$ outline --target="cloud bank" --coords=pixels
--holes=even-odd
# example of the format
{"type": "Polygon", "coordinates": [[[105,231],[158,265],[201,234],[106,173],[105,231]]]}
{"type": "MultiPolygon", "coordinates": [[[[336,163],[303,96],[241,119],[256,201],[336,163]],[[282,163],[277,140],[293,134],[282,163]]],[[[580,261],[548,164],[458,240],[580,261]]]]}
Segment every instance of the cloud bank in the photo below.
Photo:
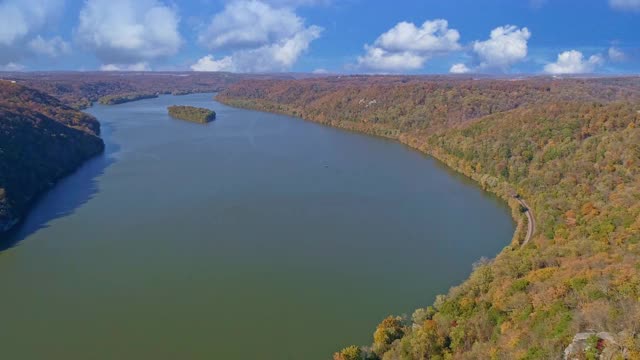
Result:
{"type": "Polygon", "coordinates": [[[421,69],[429,58],[434,56],[444,54],[461,49],[459,42],[460,35],[457,30],[449,28],[446,20],[440,19],[426,21],[419,27],[412,23],[406,22],[401,22],[377,38],[373,45],[365,45],[366,54],[358,58],[358,67],[367,70],[396,72],[421,69]]]}
{"type": "Polygon", "coordinates": [[[70,44],[58,36],[49,39],[45,39],[39,35],[34,38],[28,43],[29,48],[36,54],[45,55],[51,57],[56,57],[68,54],[71,52],[71,48],[70,44]]]}
{"type": "Polygon", "coordinates": [[[466,65],[462,63],[458,63],[453,65],[452,65],[449,71],[450,73],[457,74],[463,74],[471,72],[471,69],[466,66],[466,65]]]}
{"type": "Polygon", "coordinates": [[[640,0],[609,0],[609,3],[612,8],[617,10],[626,11],[635,11],[640,12],[640,0]]]}
{"type": "Polygon", "coordinates": [[[217,59],[211,54],[204,56],[190,67],[195,71],[267,72],[289,70],[297,61],[302,54],[307,51],[311,43],[320,37],[323,29],[316,25],[306,26],[305,20],[297,15],[291,7],[276,8],[263,1],[254,0],[229,2],[222,12],[214,15],[209,25],[198,35],[198,40],[201,45],[212,51],[230,51],[231,53],[217,59]]]}
{"type": "Polygon", "coordinates": [[[531,32],[525,27],[521,28],[511,25],[500,26],[492,30],[490,34],[490,38],[484,41],[477,41],[473,43],[473,50],[480,62],[479,69],[492,70],[496,70],[504,72],[508,71],[512,65],[525,59],[528,51],[528,41],[531,36],[531,32]]]}
{"type": "Polygon", "coordinates": [[[626,54],[620,49],[615,47],[610,47],[608,50],[608,57],[610,61],[615,62],[623,62],[627,60],[628,59],[626,54]]]}
{"type": "Polygon", "coordinates": [[[151,71],[150,65],[146,62],[142,62],[138,63],[124,65],[114,64],[105,64],[100,67],[100,71],[151,71]]]}
{"type": "Polygon", "coordinates": [[[180,48],[182,40],[178,30],[179,19],[176,9],[157,0],[87,0],[80,11],[78,27],[75,32],[77,42],[87,49],[93,51],[100,61],[106,64],[120,64],[125,67],[129,65],[175,55],[180,48]]]}
{"type": "Polygon", "coordinates": [[[47,39],[35,35],[37,31],[43,29],[48,21],[56,18],[64,7],[64,0],[7,0],[0,3],[0,64],[6,69],[18,70],[24,68],[16,62],[24,58],[37,54],[57,56],[70,51],[70,45],[58,37],[47,39]]]}
{"type": "Polygon", "coordinates": [[[462,63],[458,63],[451,66],[449,72],[457,74],[473,72],[500,72],[504,73],[509,72],[512,66],[519,62],[526,60],[528,52],[528,41],[531,37],[531,33],[526,27],[520,28],[513,25],[506,25],[494,28],[490,33],[489,38],[483,41],[474,41],[471,45],[470,52],[474,59],[474,66],[469,66],[462,63]]]}
{"type": "Polygon", "coordinates": [[[598,55],[593,55],[587,59],[585,59],[581,51],[571,50],[560,53],[557,58],[556,62],[548,64],[544,67],[544,72],[551,74],[581,74],[592,73],[596,67],[601,65],[605,62],[602,57],[598,55]]]}

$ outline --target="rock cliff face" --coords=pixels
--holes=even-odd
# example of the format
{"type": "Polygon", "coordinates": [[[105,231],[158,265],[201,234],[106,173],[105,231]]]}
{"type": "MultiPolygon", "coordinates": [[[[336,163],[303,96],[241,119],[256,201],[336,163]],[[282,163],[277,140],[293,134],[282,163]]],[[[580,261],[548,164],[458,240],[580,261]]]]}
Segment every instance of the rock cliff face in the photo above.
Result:
{"type": "Polygon", "coordinates": [[[104,142],[99,138],[100,124],[95,118],[64,105],[57,99],[38,91],[6,81],[0,81],[0,233],[10,230],[24,215],[37,196],[50,187],[58,180],[76,169],[86,160],[104,151],[104,142]]]}
{"type": "Polygon", "coordinates": [[[616,342],[615,336],[609,333],[605,332],[596,333],[592,332],[584,332],[575,335],[572,342],[564,351],[564,360],[578,360],[588,358],[605,360],[616,359],[630,359],[628,350],[616,342]]]}

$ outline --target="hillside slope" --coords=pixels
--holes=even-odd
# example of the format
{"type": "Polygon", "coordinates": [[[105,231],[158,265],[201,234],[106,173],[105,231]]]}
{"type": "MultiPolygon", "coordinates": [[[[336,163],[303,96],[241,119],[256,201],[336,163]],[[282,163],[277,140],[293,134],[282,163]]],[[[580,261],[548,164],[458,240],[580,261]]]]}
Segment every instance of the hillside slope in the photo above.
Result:
{"type": "Polygon", "coordinates": [[[245,106],[262,110],[296,115],[306,119],[330,125],[357,130],[388,137],[397,137],[400,133],[431,132],[452,127],[480,117],[525,106],[558,101],[593,101],[604,102],[640,99],[640,81],[636,78],[600,79],[583,80],[577,79],[556,80],[545,78],[534,78],[523,80],[479,80],[459,78],[437,78],[370,76],[352,76],[348,77],[295,80],[261,80],[241,81],[231,85],[217,96],[219,100],[239,106],[245,106]]]}
{"type": "Polygon", "coordinates": [[[640,80],[636,78],[581,80],[532,79],[524,81],[408,80],[388,78],[348,79],[238,83],[219,95],[218,99],[232,105],[302,116],[306,119],[345,128],[394,138],[435,157],[477,181],[509,202],[519,226],[513,240],[494,260],[477,264],[469,279],[430,306],[416,311],[411,319],[388,317],[377,327],[371,348],[350,347],[335,355],[336,359],[380,358],[387,359],[549,359],[558,358],[577,332],[595,330],[613,333],[618,345],[606,344],[620,355],[625,348],[629,358],[640,357],[640,117],[638,101],[640,80]],[[531,242],[521,247],[526,225],[514,193],[525,198],[536,214],[537,230],[531,242]]]}
{"type": "Polygon", "coordinates": [[[77,109],[83,109],[100,100],[109,103],[114,99],[119,99],[116,103],[128,97],[151,96],[158,94],[181,94],[209,92],[217,92],[236,82],[245,79],[264,79],[290,77],[286,75],[253,75],[211,72],[200,73],[188,72],[42,72],[38,73],[18,72],[0,74],[2,78],[14,80],[20,84],[46,93],[59,99],[65,104],[77,109]]]}
{"type": "Polygon", "coordinates": [[[38,91],[5,81],[0,81],[0,233],[9,229],[23,217],[29,206],[40,193],[48,188],[59,179],[73,171],[87,159],[103,151],[104,147],[103,141],[99,137],[100,126],[97,120],[91,116],[75,110],[64,105],[57,99],[38,91]]]}

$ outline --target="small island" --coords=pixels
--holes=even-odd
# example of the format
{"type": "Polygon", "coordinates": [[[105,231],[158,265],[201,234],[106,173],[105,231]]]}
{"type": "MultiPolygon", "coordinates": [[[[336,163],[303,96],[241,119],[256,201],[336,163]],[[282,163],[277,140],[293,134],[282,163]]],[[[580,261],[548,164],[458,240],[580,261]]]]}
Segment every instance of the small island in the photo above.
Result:
{"type": "Polygon", "coordinates": [[[171,92],[172,95],[177,96],[181,96],[191,94],[193,93],[193,91],[187,90],[175,90],[171,92]]]}
{"type": "Polygon", "coordinates": [[[108,95],[100,98],[99,101],[100,104],[109,105],[113,105],[125,103],[144,99],[157,98],[158,94],[154,93],[150,94],[151,93],[128,93],[126,94],[108,95]]]}
{"type": "Polygon", "coordinates": [[[174,118],[193,122],[202,123],[207,123],[213,121],[216,117],[216,113],[210,109],[194,107],[190,106],[169,106],[168,111],[169,115],[174,118]]]}

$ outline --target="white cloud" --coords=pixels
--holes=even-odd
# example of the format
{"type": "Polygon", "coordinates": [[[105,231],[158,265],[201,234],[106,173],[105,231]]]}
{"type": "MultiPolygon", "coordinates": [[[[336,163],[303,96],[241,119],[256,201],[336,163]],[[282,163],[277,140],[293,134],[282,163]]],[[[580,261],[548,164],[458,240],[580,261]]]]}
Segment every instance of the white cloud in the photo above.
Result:
{"type": "Polygon", "coordinates": [[[421,69],[427,60],[434,56],[462,49],[459,43],[460,35],[457,30],[448,28],[448,21],[441,19],[425,21],[419,28],[414,23],[400,22],[377,38],[373,45],[365,45],[366,54],[358,58],[358,66],[365,69],[396,72],[421,69]]]}
{"type": "Polygon", "coordinates": [[[199,42],[211,50],[228,50],[232,53],[217,60],[213,55],[207,55],[191,66],[194,71],[223,71],[256,72],[284,71],[290,69],[315,39],[319,38],[323,29],[314,25],[306,26],[303,18],[300,17],[289,7],[275,8],[265,2],[254,0],[233,1],[227,5],[224,10],[214,16],[211,23],[199,36],[199,42]]]}
{"type": "Polygon", "coordinates": [[[29,25],[27,22],[27,16],[23,15],[22,9],[21,9],[15,4],[9,2],[0,4],[0,20],[3,25],[0,29],[0,44],[5,45],[11,45],[18,39],[26,35],[29,30],[29,25]]]}
{"type": "Polygon", "coordinates": [[[25,66],[21,64],[12,62],[9,62],[9,63],[2,65],[0,65],[0,71],[21,71],[25,69],[25,66]]]}
{"type": "Polygon", "coordinates": [[[525,27],[520,29],[513,25],[499,26],[490,32],[490,38],[484,41],[475,41],[473,44],[473,50],[478,57],[480,69],[507,71],[514,64],[525,59],[527,55],[528,47],[527,43],[531,35],[530,31],[525,27]]]}
{"type": "Polygon", "coordinates": [[[613,62],[622,62],[627,60],[627,55],[621,50],[615,47],[610,47],[608,50],[608,58],[613,62]]]}
{"type": "Polygon", "coordinates": [[[7,0],[0,3],[0,34],[0,45],[8,46],[13,44],[26,36],[30,33],[40,28],[55,14],[59,12],[63,4],[63,0],[7,0]]]}
{"type": "Polygon", "coordinates": [[[0,2],[0,63],[10,67],[18,62],[32,55],[29,42],[35,39],[33,35],[47,26],[55,23],[57,17],[61,12],[64,6],[64,0],[5,0],[0,2]]]}
{"type": "Polygon", "coordinates": [[[28,45],[31,50],[32,51],[37,54],[46,55],[50,57],[57,57],[63,55],[69,54],[71,52],[71,48],[70,44],[58,36],[48,39],[42,38],[39,34],[29,42],[28,45]]]}
{"type": "Polygon", "coordinates": [[[100,71],[151,71],[150,65],[146,62],[138,62],[140,63],[128,64],[105,64],[100,67],[100,71]]]}
{"type": "Polygon", "coordinates": [[[312,73],[315,74],[329,74],[329,71],[323,68],[316,68],[318,69],[314,69],[312,73]]]}
{"type": "Polygon", "coordinates": [[[460,49],[458,42],[460,38],[460,34],[457,30],[448,28],[448,21],[441,19],[431,21],[427,21],[419,28],[412,23],[405,22],[401,22],[379,37],[374,44],[377,47],[390,51],[409,51],[432,54],[442,52],[456,51],[460,49]]]}
{"type": "Polygon", "coordinates": [[[275,8],[261,1],[253,0],[249,1],[238,1],[228,4],[223,11],[215,15],[206,30],[200,33],[199,42],[210,49],[240,49],[253,48],[270,44],[292,36],[304,29],[304,21],[288,8],[275,8]]]}
{"type": "Polygon", "coordinates": [[[571,51],[566,51],[559,54],[555,63],[549,63],[544,67],[544,71],[550,74],[577,74],[592,73],[596,67],[602,65],[604,61],[600,55],[593,55],[586,60],[580,51],[570,50],[571,51]]]}
{"type": "Polygon", "coordinates": [[[618,10],[627,11],[640,11],[640,0],[609,0],[609,3],[611,7],[618,10]]]}
{"type": "Polygon", "coordinates": [[[255,49],[234,53],[233,57],[238,64],[237,66],[243,71],[263,72],[272,71],[281,71],[286,70],[292,67],[302,53],[306,51],[312,41],[320,37],[322,29],[316,26],[312,26],[291,37],[275,43],[255,49]]]}
{"type": "Polygon", "coordinates": [[[234,65],[233,60],[230,56],[226,56],[218,60],[217,60],[211,55],[207,55],[202,58],[198,60],[195,64],[191,65],[191,69],[194,71],[199,71],[222,72],[234,72],[236,69],[234,65]]]}
{"type": "Polygon", "coordinates": [[[450,73],[457,74],[461,74],[468,73],[472,70],[466,66],[466,65],[462,63],[458,63],[453,65],[452,65],[449,71],[450,73]]]}
{"type": "Polygon", "coordinates": [[[361,68],[379,71],[402,72],[402,71],[415,70],[422,68],[427,60],[427,57],[422,55],[411,52],[390,52],[378,47],[365,46],[366,50],[367,50],[365,55],[358,58],[358,64],[361,68]]]}
{"type": "Polygon", "coordinates": [[[179,18],[175,9],[156,0],[87,0],[80,11],[79,24],[75,32],[77,41],[85,47],[94,51],[99,59],[106,63],[113,63],[128,64],[160,58],[176,54],[182,42],[178,29],[179,18]]]}
{"type": "Polygon", "coordinates": [[[199,61],[190,67],[195,71],[218,71],[241,72],[260,72],[285,71],[291,68],[295,63],[301,54],[306,51],[311,41],[319,37],[321,29],[313,26],[308,29],[301,32],[288,39],[273,44],[251,49],[236,51],[230,55],[217,60],[212,55],[208,55],[198,60],[199,61]]]}

